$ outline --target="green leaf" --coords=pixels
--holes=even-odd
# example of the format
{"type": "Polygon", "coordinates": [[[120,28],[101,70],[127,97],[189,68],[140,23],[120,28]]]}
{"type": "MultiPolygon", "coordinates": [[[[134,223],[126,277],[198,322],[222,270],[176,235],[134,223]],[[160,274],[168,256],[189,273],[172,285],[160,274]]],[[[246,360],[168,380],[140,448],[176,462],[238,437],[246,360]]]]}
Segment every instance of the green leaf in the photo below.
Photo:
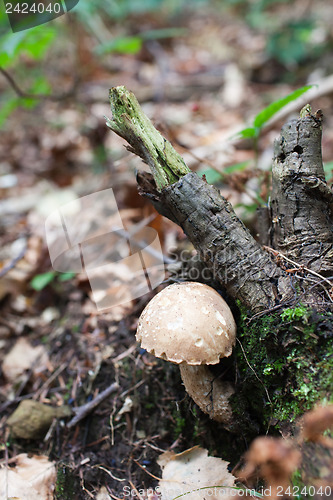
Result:
{"type": "Polygon", "coordinates": [[[144,32],[140,33],[140,37],[144,40],[154,40],[168,38],[172,38],[181,36],[185,36],[188,34],[189,30],[185,28],[180,28],[173,27],[169,28],[165,28],[148,30],[144,32]]]}
{"type": "Polygon", "coordinates": [[[256,203],[247,204],[243,203],[238,203],[234,205],[234,209],[243,208],[245,213],[247,213],[247,216],[251,215],[256,212],[257,208],[258,208],[258,204],[256,203]]]}
{"type": "Polygon", "coordinates": [[[269,56],[274,58],[285,65],[297,64],[312,58],[325,50],[325,44],[317,42],[313,36],[317,24],[311,19],[301,18],[300,20],[284,23],[282,31],[280,27],[273,28],[268,37],[266,44],[266,51],[269,56]]]}
{"type": "Polygon", "coordinates": [[[240,172],[246,169],[250,162],[246,161],[231,165],[223,169],[223,172],[219,172],[212,168],[199,172],[200,177],[201,176],[205,175],[207,183],[210,184],[214,184],[221,181],[226,175],[231,174],[236,172],[240,172]]]}
{"type": "Polygon", "coordinates": [[[9,33],[0,39],[0,65],[5,68],[15,63],[15,62],[22,53],[27,54],[34,59],[38,60],[42,58],[52,42],[55,36],[55,28],[36,27],[29,30],[16,33],[9,33]]]}
{"type": "Polygon", "coordinates": [[[333,176],[333,161],[325,163],[324,164],[324,170],[326,178],[329,182],[333,176]]]}
{"type": "Polygon", "coordinates": [[[200,172],[199,171],[199,175],[202,177],[204,174],[208,184],[214,184],[221,181],[223,178],[223,174],[211,168],[200,172]]]}
{"type": "Polygon", "coordinates": [[[295,100],[314,86],[312,85],[308,85],[296,90],[283,98],[275,101],[265,108],[255,116],[253,123],[255,127],[259,129],[275,114],[281,109],[289,103],[295,100]]]}
{"type": "Polygon", "coordinates": [[[6,120],[14,110],[18,107],[21,100],[17,97],[13,97],[11,98],[7,98],[4,104],[0,100],[0,127],[4,124],[6,120]]]}
{"type": "MultiPolygon", "coordinates": [[[[40,76],[35,79],[35,80],[32,85],[27,92],[30,94],[50,94],[51,90],[51,88],[48,81],[46,80],[44,76],[40,76]]],[[[37,97],[35,100],[34,98],[24,98],[20,100],[24,108],[31,109],[39,102],[37,97]]]]}
{"type": "Polygon", "coordinates": [[[33,289],[37,291],[41,291],[43,289],[50,283],[55,279],[56,273],[55,271],[52,271],[37,275],[31,280],[30,285],[33,289]]]}
{"type": "Polygon", "coordinates": [[[76,273],[72,272],[67,272],[65,273],[59,274],[58,278],[58,282],[59,281],[63,282],[68,281],[72,279],[76,276],[76,273]]]}
{"type": "Polygon", "coordinates": [[[253,138],[257,136],[257,132],[255,128],[253,127],[249,127],[243,129],[234,136],[237,137],[246,139],[249,138],[253,138]]]}
{"type": "Polygon", "coordinates": [[[26,36],[26,32],[21,32],[19,33],[10,33],[2,37],[0,41],[0,65],[4,68],[14,62],[16,58],[20,45],[26,36]]]}
{"type": "Polygon", "coordinates": [[[135,54],[141,49],[142,45],[142,38],[138,36],[126,37],[122,37],[116,38],[112,40],[97,47],[95,50],[97,54],[103,54],[113,52],[128,54],[135,54]]]}
{"type": "Polygon", "coordinates": [[[248,166],[250,162],[248,161],[243,161],[245,162],[240,162],[229,166],[224,169],[224,173],[227,174],[232,174],[232,173],[244,171],[248,166]]]}
{"type": "Polygon", "coordinates": [[[20,104],[26,109],[32,109],[37,105],[38,101],[37,99],[29,98],[23,98],[21,99],[20,100],[20,104]]]}
{"type": "Polygon", "coordinates": [[[22,47],[25,51],[29,53],[34,59],[38,60],[42,58],[45,54],[47,50],[52,42],[56,34],[54,29],[48,28],[39,29],[39,27],[29,30],[29,36],[22,47]]]}
{"type": "Polygon", "coordinates": [[[113,52],[136,54],[142,47],[143,40],[151,40],[169,38],[186,35],[189,30],[182,28],[164,28],[160,29],[148,30],[135,36],[128,36],[118,37],[100,45],[95,50],[96,54],[103,54],[113,52]]]}
{"type": "Polygon", "coordinates": [[[10,58],[8,54],[4,52],[0,52],[0,66],[4,68],[9,65],[10,61],[10,58]]]}

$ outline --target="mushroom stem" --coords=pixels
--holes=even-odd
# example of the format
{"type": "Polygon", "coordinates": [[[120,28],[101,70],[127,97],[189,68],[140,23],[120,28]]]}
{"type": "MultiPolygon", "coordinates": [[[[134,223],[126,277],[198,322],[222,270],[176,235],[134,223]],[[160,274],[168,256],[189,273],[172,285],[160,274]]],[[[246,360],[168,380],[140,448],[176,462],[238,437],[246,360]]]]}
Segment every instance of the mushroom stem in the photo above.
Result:
{"type": "Polygon", "coordinates": [[[203,412],[209,415],[213,419],[226,425],[230,424],[232,420],[232,409],[228,400],[235,391],[231,382],[221,380],[214,375],[207,365],[194,366],[190,365],[182,364],[180,368],[181,377],[183,381],[186,391],[203,412]]]}

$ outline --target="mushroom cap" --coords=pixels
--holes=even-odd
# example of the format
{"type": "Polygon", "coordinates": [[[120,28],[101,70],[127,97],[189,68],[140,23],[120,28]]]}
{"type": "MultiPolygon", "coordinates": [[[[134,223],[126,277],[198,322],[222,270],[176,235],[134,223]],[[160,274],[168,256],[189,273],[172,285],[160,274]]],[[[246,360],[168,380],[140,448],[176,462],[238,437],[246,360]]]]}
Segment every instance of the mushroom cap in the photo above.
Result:
{"type": "Polygon", "coordinates": [[[197,282],[186,282],[171,285],[162,290],[151,300],[143,311],[139,319],[136,336],[137,340],[141,342],[141,347],[157,357],[179,364],[186,363],[190,365],[211,364],[217,364],[221,357],[226,357],[230,355],[236,338],[236,326],[233,316],[229,307],[222,297],[211,287],[197,282]]]}

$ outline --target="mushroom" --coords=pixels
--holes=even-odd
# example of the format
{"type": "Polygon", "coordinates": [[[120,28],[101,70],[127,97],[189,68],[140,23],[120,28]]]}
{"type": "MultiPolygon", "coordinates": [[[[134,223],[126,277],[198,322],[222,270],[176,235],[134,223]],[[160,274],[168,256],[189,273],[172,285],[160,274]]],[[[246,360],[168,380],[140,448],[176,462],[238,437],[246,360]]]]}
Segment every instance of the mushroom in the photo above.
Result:
{"type": "Polygon", "coordinates": [[[143,311],[139,319],[136,336],[137,340],[141,342],[141,347],[157,357],[179,364],[182,379],[186,390],[198,406],[213,419],[228,424],[231,419],[231,409],[228,400],[234,391],[231,383],[217,379],[207,365],[218,364],[221,357],[227,357],[231,355],[236,336],[236,325],[230,309],[225,301],[212,287],[196,282],[186,282],[171,285],[162,290],[151,300],[143,311]]]}

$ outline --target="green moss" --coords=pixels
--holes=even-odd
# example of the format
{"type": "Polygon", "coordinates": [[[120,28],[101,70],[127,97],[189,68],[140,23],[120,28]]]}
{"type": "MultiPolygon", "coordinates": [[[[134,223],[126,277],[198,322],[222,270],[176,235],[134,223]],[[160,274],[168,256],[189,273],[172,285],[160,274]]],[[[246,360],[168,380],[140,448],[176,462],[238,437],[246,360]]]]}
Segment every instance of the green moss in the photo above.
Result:
{"type": "Polygon", "coordinates": [[[106,123],[109,128],[117,134],[124,138],[130,145],[133,152],[142,157],[149,166],[151,170],[158,188],[160,190],[176,182],[182,177],[191,171],[187,166],[181,156],[176,152],[172,146],[155,128],[149,119],[143,112],[134,94],[122,86],[110,88],[109,96],[112,114],[112,120],[108,119],[106,123]]]}
{"type": "Polygon", "coordinates": [[[186,424],[186,419],[179,416],[176,419],[176,423],[175,427],[174,432],[177,437],[184,431],[186,424]]]}
{"type": "Polygon", "coordinates": [[[54,496],[55,500],[76,500],[79,489],[79,481],[75,474],[73,469],[68,465],[64,463],[59,463],[57,469],[57,478],[55,488],[55,494],[54,496]]]}
{"type": "Polygon", "coordinates": [[[236,364],[239,382],[237,395],[232,400],[233,410],[243,415],[247,414],[254,427],[259,426],[261,431],[269,425],[278,426],[281,421],[292,421],[322,399],[330,399],[333,385],[333,313],[319,314],[302,305],[287,309],[280,313],[270,314],[254,320],[249,319],[243,313],[238,326],[238,343],[235,350],[236,364]],[[259,424],[263,420],[264,427],[259,424]]]}
{"type": "Polygon", "coordinates": [[[147,404],[146,402],[144,406],[145,408],[145,409],[149,411],[154,409],[156,407],[155,403],[147,402],[147,404]]]}
{"type": "Polygon", "coordinates": [[[287,321],[300,320],[303,322],[307,323],[310,313],[310,312],[305,306],[301,305],[298,306],[294,308],[288,308],[282,311],[281,316],[281,320],[283,321],[287,321]]]}
{"type": "Polygon", "coordinates": [[[296,470],[293,474],[291,478],[292,491],[295,492],[295,497],[296,495],[298,500],[304,500],[306,499],[306,495],[302,495],[302,490],[307,491],[306,485],[304,484],[300,470],[296,470]]]}

